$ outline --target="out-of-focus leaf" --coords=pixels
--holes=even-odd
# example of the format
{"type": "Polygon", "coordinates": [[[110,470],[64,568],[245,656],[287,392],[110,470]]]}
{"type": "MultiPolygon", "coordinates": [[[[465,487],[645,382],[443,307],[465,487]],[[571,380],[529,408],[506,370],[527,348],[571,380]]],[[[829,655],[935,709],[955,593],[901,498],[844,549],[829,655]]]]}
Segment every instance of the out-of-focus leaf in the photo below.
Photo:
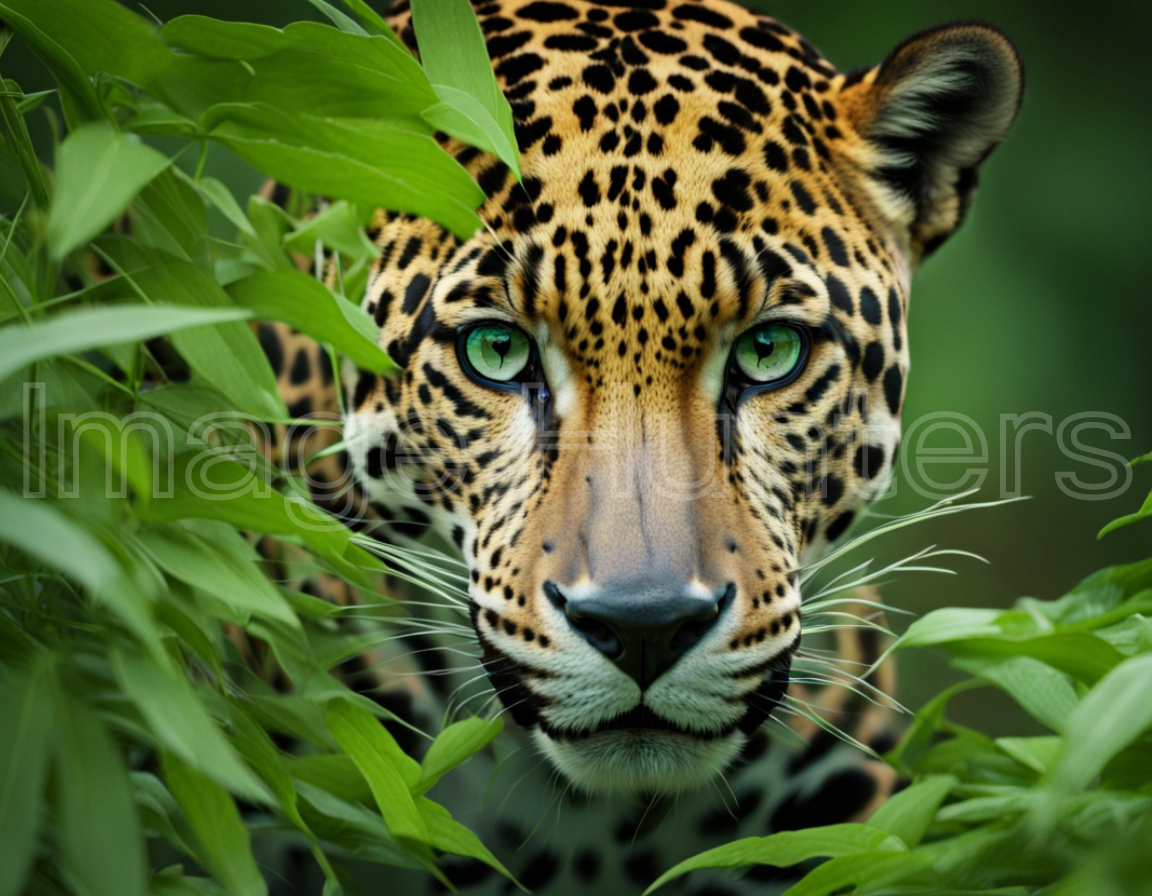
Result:
{"type": "Polygon", "coordinates": [[[1097,538],[1099,539],[1116,530],[1143,520],[1152,517],[1152,492],[1150,492],[1139,509],[1135,512],[1121,517],[1108,524],[1099,531],[1097,538]]]}
{"type": "Polygon", "coordinates": [[[0,862],[0,896],[17,896],[21,893],[34,856],[39,832],[47,771],[54,726],[50,698],[42,666],[36,666],[29,676],[7,674],[0,668],[0,737],[0,841],[3,845],[4,861],[0,862]]]}
{"type": "Polygon", "coordinates": [[[450,725],[439,734],[429,748],[421,764],[419,778],[413,787],[414,794],[419,795],[427,792],[443,775],[481,750],[500,734],[503,729],[501,719],[487,720],[473,716],[450,725]]]}
{"type": "Polygon", "coordinates": [[[781,832],[770,836],[741,839],[701,853],[676,865],[662,875],[643,892],[649,894],[669,881],[690,871],[708,868],[731,868],[757,864],[786,868],[815,857],[851,855],[861,853],[904,853],[907,849],[901,841],[884,830],[857,824],[840,824],[800,831],[781,832]]]}
{"type": "Polygon", "coordinates": [[[50,252],[54,258],[59,259],[100,232],[120,214],[145,185],[172,162],[168,157],[130,137],[116,131],[108,122],[96,122],[74,131],[63,141],[58,153],[56,173],[56,191],[49,214],[47,234],[50,252]]]}
{"type": "Polygon", "coordinates": [[[119,307],[83,309],[56,315],[49,320],[28,326],[12,325],[0,329],[0,382],[34,361],[58,355],[87,351],[103,346],[141,341],[188,328],[241,320],[252,315],[247,309],[235,308],[193,309],[158,306],[119,307]]]}
{"type": "Polygon", "coordinates": [[[199,857],[229,893],[238,896],[266,896],[267,888],[253,856],[248,833],[234,801],[219,784],[173,755],[165,756],[165,775],[170,791],[182,808],[196,836],[201,853],[199,857]]]}
{"type": "Polygon", "coordinates": [[[258,566],[258,558],[248,543],[233,528],[202,520],[189,520],[182,523],[155,528],[140,533],[140,539],[148,548],[159,565],[172,575],[213,595],[224,604],[246,616],[252,613],[280,621],[292,627],[299,627],[299,620],[258,566]]]}
{"type": "Polygon", "coordinates": [[[1027,656],[1014,656],[1000,659],[987,659],[975,657],[960,657],[953,661],[954,665],[995,685],[1015,699],[1030,715],[1054,731],[1063,733],[1069,717],[1079,701],[1076,691],[1068,677],[1045,663],[1027,656]]]}
{"type": "Polygon", "coordinates": [[[231,284],[228,291],[237,303],[253,310],[258,316],[284,322],[322,342],[331,344],[362,368],[378,374],[395,375],[400,370],[376,344],[378,329],[369,316],[359,308],[334,296],[330,290],[313,278],[299,271],[284,270],[259,273],[231,284]]]}
{"type": "Polygon", "coordinates": [[[0,489],[0,540],[12,545],[82,585],[118,616],[149,650],[154,658],[162,662],[167,660],[144,596],[137,584],[131,580],[112,555],[96,537],[44,499],[20,497],[0,489]]]}
{"type": "Polygon", "coordinates": [[[887,832],[897,837],[909,848],[917,846],[923,838],[943,801],[959,780],[953,776],[928,776],[917,781],[909,787],[889,798],[868,820],[867,825],[887,832]]]}
{"type": "Polygon", "coordinates": [[[1147,698],[1152,691],[1152,654],[1144,654],[1125,661],[1106,676],[1085,696],[1068,718],[1064,751],[1051,772],[1050,781],[1055,789],[1065,792],[1078,792],[1096,777],[1109,761],[1152,725],[1152,700],[1147,698]]]}
{"type": "Polygon", "coordinates": [[[160,745],[199,771],[249,799],[263,803],[271,802],[271,798],[266,788],[241,761],[199,699],[190,683],[178,673],[165,673],[143,659],[126,655],[121,650],[112,653],[112,665],[119,683],[143,717],[151,733],[160,745]]]}
{"type": "Polygon", "coordinates": [[[470,3],[465,0],[412,0],[413,23],[420,45],[421,62],[442,104],[425,111],[425,117],[438,128],[478,147],[494,153],[521,179],[519,161],[511,110],[496,81],[482,33],[470,3]]]}
{"type": "Polygon", "coordinates": [[[147,867],[143,839],[133,801],[131,785],[119,751],[104,727],[88,708],[79,701],[57,701],[55,773],[59,776],[60,803],[58,821],[62,855],[71,875],[81,882],[84,892],[99,896],[144,896],[147,892],[147,867]]]}
{"type": "Polygon", "coordinates": [[[997,738],[995,742],[998,747],[1022,764],[1041,774],[1046,774],[1051,768],[1063,748],[1063,739],[1055,736],[1045,736],[1041,737],[1011,737],[997,738]]]}
{"type": "Polygon", "coordinates": [[[51,71],[60,91],[65,117],[71,127],[103,119],[105,112],[93,86],[82,68],[68,51],[29,18],[40,10],[37,0],[13,0],[0,4],[0,14],[5,22],[21,36],[51,71]]]}

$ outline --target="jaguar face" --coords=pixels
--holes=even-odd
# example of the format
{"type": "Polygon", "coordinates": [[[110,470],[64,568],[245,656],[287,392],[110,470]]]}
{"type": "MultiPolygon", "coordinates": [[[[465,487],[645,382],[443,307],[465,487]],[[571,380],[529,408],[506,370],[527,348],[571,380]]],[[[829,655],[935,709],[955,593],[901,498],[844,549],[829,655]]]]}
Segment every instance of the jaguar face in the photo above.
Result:
{"type": "MultiPolygon", "coordinates": [[[[1011,43],[988,25],[950,25],[912,37],[876,69],[841,75],[804,40],[780,24],[721,1],[644,3],[644,10],[597,3],[506,0],[477,7],[495,69],[516,114],[524,180],[517,184],[499,161],[462,147],[452,147],[491,198],[481,210],[487,229],[462,243],[429,221],[383,216],[374,236],[382,251],[365,305],[381,325],[381,345],[407,368],[399,382],[352,375],[347,439],[360,486],[386,519],[434,522],[452,534],[471,566],[470,608],[486,671],[509,712],[576,787],[595,791],[671,792],[700,784],[724,768],[780,702],[803,627],[798,569],[840,535],[888,481],[899,442],[899,416],[908,361],[905,325],[911,271],[961,222],[975,187],[977,166],[1004,135],[1018,108],[1023,74],[1011,43]]],[[[394,24],[412,42],[407,15],[394,24]]]]}

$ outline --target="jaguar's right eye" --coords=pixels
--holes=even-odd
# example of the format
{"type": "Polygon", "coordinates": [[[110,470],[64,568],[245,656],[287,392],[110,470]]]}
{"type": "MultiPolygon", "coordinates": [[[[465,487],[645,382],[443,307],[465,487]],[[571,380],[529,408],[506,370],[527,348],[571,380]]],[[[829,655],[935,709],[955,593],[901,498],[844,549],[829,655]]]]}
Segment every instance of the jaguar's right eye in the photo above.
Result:
{"type": "Polygon", "coordinates": [[[499,389],[519,391],[521,378],[530,369],[535,350],[531,338],[518,327],[501,321],[485,321],[471,326],[461,332],[457,345],[457,354],[462,367],[469,377],[480,384],[499,389]]]}

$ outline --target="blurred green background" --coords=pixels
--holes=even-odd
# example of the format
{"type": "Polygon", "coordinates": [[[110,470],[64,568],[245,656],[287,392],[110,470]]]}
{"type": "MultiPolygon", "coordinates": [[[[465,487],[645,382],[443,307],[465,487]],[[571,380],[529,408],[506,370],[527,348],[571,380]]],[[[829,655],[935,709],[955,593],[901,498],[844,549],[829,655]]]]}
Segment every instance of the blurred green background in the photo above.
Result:
{"type": "MultiPolygon", "coordinates": [[[[1068,2],[995,3],[990,0],[874,0],[870,2],[777,0],[750,4],[801,31],[843,70],[876,63],[906,35],[938,22],[977,19],[996,23],[1016,40],[1026,65],[1028,86],[1022,113],[1011,135],[983,169],[982,187],[968,223],[917,275],[910,316],[912,367],[905,413],[905,427],[922,414],[943,410],[968,416],[987,434],[990,458],[981,498],[995,498],[1000,488],[1000,415],[1042,412],[1058,423],[1075,412],[1105,412],[1126,421],[1132,438],[1110,441],[1100,430],[1084,434],[1087,444],[1128,457],[1152,451],[1152,105],[1144,97],[1152,5],[1134,2],[1098,3],[1089,8],[1068,2]]],[[[945,605],[1004,606],[1019,596],[1056,597],[1096,568],[1148,555],[1149,523],[1119,531],[1098,542],[1095,534],[1109,520],[1136,509],[1152,484],[1152,466],[1135,467],[1131,489],[1103,502],[1073,499],[1057,488],[1057,471],[1075,472],[1085,481],[1103,482],[1107,473],[1061,454],[1054,434],[1031,432],[1023,439],[1022,490],[1032,500],[902,530],[877,542],[877,559],[890,561],[932,544],[971,550],[989,559],[989,566],[960,559],[957,576],[905,576],[882,589],[889,603],[920,613],[945,605]]],[[[304,0],[153,0],[125,4],[163,20],[188,12],[274,24],[321,16],[304,0]]],[[[1007,702],[982,689],[954,702],[955,716],[993,735],[1032,730],[1007,702]]],[[[902,698],[917,708],[953,677],[939,658],[915,652],[902,658],[902,698]]],[[[50,86],[48,77],[17,41],[0,61],[4,76],[18,80],[27,91],[50,86]]],[[[257,188],[262,177],[220,151],[211,151],[208,167],[237,191],[257,188]]],[[[929,503],[898,479],[897,495],[877,509],[902,514],[929,503]]],[[[41,122],[40,144],[49,146],[48,124],[41,122]]]]}

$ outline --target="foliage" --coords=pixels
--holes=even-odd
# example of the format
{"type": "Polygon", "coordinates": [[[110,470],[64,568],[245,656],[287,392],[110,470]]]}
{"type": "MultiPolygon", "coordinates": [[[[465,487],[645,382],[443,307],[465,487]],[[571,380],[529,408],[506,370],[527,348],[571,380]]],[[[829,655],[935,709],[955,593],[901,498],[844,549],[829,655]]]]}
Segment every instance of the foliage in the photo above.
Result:
{"type": "Polygon", "coordinates": [[[973,676],[949,688],[919,710],[901,744],[883,758],[912,781],[862,825],[838,825],[735,841],[685,860],[660,877],[648,892],[692,870],[765,864],[788,868],[820,857],[829,859],[812,870],[786,895],[971,893],[1040,894],[1055,896],[1145,893],[1152,877],[1152,709],[1152,558],[1096,572],[1058,600],[1020,599],[1010,611],[947,607],[915,621],[892,649],[939,647],[951,654],[953,666],[973,676]],[[994,737],[947,721],[948,702],[961,693],[989,686],[1002,690],[1049,733],[1030,737],[994,737]]]}
{"type": "MultiPolygon", "coordinates": [[[[438,67],[421,68],[367,5],[349,0],[350,16],[316,0],[335,25],[305,23],[284,30],[184,16],[157,29],[111,0],[7,0],[0,15],[39,55],[57,80],[56,97],[25,95],[13,80],[3,83],[5,191],[24,200],[0,225],[0,833],[0,896],[28,891],[103,894],[267,893],[257,858],[260,845],[281,841],[309,845],[333,895],[347,885],[344,858],[439,872],[433,850],[474,857],[508,873],[475,836],[425,795],[441,776],[492,741],[501,724],[469,718],[440,732],[421,765],[405,755],[381,722],[390,714],[334,676],[333,667],[373,636],[322,601],[278,585],[244,533],[269,535],[306,552],[288,574],[319,568],[372,595],[382,563],[353,542],[350,531],[314,504],[294,472],[268,463],[251,433],[289,418],[249,318],[286,322],[377,374],[397,370],[375,343],[375,326],[359,307],[373,250],[361,229],[374,205],[431,216],[463,235],[475,230],[481,191],[431,136],[438,129],[491,148],[517,167],[510,112],[496,87],[470,7],[460,0],[421,17],[421,35],[438,67]],[[312,216],[305,196],[293,215],[256,197],[243,208],[220,181],[181,168],[184,153],[218,142],[289,185],[324,193],[331,203],[312,216]],[[66,127],[50,171],[36,159],[24,117],[54,113],[56,99],[66,127]],[[330,286],[296,269],[292,251],[336,260],[330,286]]],[[[385,598],[380,615],[400,612],[385,598]]]]}
{"type": "MultiPolygon", "coordinates": [[[[477,227],[478,188],[432,138],[440,130],[495,153],[518,173],[511,116],[492,79],[467,2],[414,2],[426,66],[417,65],[363,0],[344,0],[348,12],[311,0],[333,23],[270,28],[186,16],[156,28],[110,0],[1,0],[0,17],[34,48],[57,80],[57,95],[29,94],[5,80],[0,176],[22,204],[0,222],[0,724],[0,893],[199,894],[267,892],[257,858],[260,846],[283,841],[310,847],[333,895],[348,885],[347,859],[438,872],[433,850],[472,856],[508,873],[476,837],[426,795],[439,778],[490,743],[500,724],[471,718],[444,729],[417,764],[379,723],[390,716],[332,673],[339,661],[373,638],[334,607],[269,580],[246,532],[270,535],[305,552],[300,566],[336,574],[364,593],[373,587],[381,564],[310,499],[293,471],[268,464],[251,443],[249,426],[288,418],[248,319],[283,320],[372,371],[393,372],[359,306],[373,252],[360,228],[375,206],[430,216],[463,235],[477,227]],[[254,197],[245,206],[202,169],[207,143],[222,145],[286,184],[333,200],[317,214],[305,197],[290,213],[254,197]],[[52,172],[37,160],[24,119],[55,112],[64,120],[52,172]],[[314,254],[318,246],[338,260],[331,286],[297,271],[290,253],[314,254]]],[[[1152,712],[1144,690],[1152,681],[1152,560],[1097,573],[1058,601],[1021,600],[1013,610],[944,610],[914,623],[900,646],[943,648],[971,678],[926,705],[889,761],[914,781],[864,825],[842,825],[732,843],[673,867],[654,887],[697,867],[790,866],[825,857],[792,893],[1134,893],[1147,886],[1152,712]],[[954,696],[987,684],[1005,691],[1051,735],[993,739],[945,719],[954,696]]],[[[1152,496],[1142,509],[1105,530],[1148,517],[1152,496]]],[[[377,625],[402,611],[384,598],[377,625]]]]}

